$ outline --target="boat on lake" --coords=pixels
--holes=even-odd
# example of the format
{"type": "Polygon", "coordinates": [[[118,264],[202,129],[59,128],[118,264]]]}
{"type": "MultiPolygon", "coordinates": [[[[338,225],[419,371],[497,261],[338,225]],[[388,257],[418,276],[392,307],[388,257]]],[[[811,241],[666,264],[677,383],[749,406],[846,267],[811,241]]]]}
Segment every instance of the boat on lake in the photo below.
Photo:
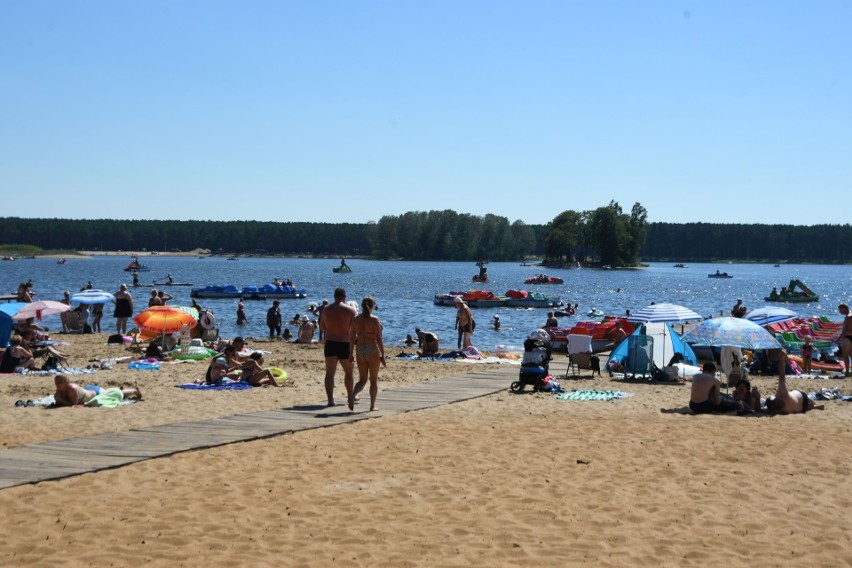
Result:
{"type": "Polygon", "coordinates": [[[240,289],[230,284],[220,286],[207,286],[204,288],[192,288],[190,296],[194,298],[237,298],[258,300],[275,299],[299,299],[307,297],[305,290],[295,288],[291,286],[275,286],[271,284],[267,284],[260,286],[247,286],[240,289]]]}
{"type": "Polygon", "coordinates": [[[149,267],[140,263],[137,257],[132,257],[131,261],[124,269],[124,271],[129,272],[133,272],[150,271],[149,267]]]}
{"type": "Polygon", "coordinates": [[[718,270],[714,273],[708,274],[708,278],[723,278],[721,279],[729,278],[733,278],[733,276],[728,274],[727,272],[721,272],[718,270]]]}
{"type": "Polygon", "coordinates": [[[674,264],[673,267],[678,268],[688,268],[688,265],[683,263],[676,263],[678,264],[674,264]]]}
{"type": "Polygon", "coordinates": [[[532,293],[522,290],[509,290],[505,293],[506,298],[504,305],[508,307],[529,308],[551,308],[564,306],[564,304],[561,298],[557,296],[549,296],[539,293],[532,293]]]}
{"type": "Polygon", "coordinates": [[[534,276],[526,279],[525,282],[527,284],[563,284],[564,280],[562,278],[554,277],[550,277],[545,274],[538,274],[534,276]]]}
{"type": "Polygon", "coordinates": [[[764,300],[768,302],[778,302],[801,303],[814,302],[819,301],[819,295],[814,292],[798,279],[791,279],[788,286],[782,288],[781,292],[778,292],[775,287],[764,300]]]}

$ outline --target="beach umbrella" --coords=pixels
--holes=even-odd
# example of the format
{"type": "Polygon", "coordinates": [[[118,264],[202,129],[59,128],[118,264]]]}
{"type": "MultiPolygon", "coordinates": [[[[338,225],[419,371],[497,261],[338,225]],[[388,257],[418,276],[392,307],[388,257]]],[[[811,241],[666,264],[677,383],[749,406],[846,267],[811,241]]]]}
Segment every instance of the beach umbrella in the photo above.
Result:
{"type": "Polygon", "coordinates": [[[681,323],[691,321],[695,321],[703,319],[701,315],[690,309],[676,304],[666,303],[659,303],[650,305],[637,311],[626,318],[628,321],[644,323],[681,323]]]}
{"type": "Polygon", "coordinates": [[[170,306],[152,306],[132,318],[137,327],[142,330],[159,334],[166,334],[179,333],[183,326],[194,327],[197,323],[195,319],[188,313],[170,306]]]}
{"type": "Polygon", "coordinates": [[[195,308],[190,306],[170,305],[167,306],[184,312],[190,315],[194,320],[198,320],[199,316],[199,311],[195,308]]]}
{"type": "Polygon", "coordinates": [[[25,320],[33,318],[40,320],[46,316],[62,313],[71,310],[70,305],[55,301],[44,300],[28,303],[15,314],[12,317],[13,320],[25,320]]]}
{"type": "Polygon", "coordinates": [[[767,306],[765,307],[756,309],[747,313],[743,318],[762,326],[777,322],[784,321],[798,317],[798,313],[786,308],[777,306],[767,306]]]}
{"type": "Polygon", "coordinates": [[[103,290],[97,289],[88,289],[71,295],[70,300],[75,303],[90,305],[106,303],[114,299],[114,295],[103,290]]]}
{"type": "Polygon", "coordinates": [[[751,321],[741,318],[723,317],[705,320],[697,324],[682,336],[682,340],[696,346],[728,346],[754,350],[759,349],[781,349],[781,345],[771,334],[759,325],[751,321]]]}

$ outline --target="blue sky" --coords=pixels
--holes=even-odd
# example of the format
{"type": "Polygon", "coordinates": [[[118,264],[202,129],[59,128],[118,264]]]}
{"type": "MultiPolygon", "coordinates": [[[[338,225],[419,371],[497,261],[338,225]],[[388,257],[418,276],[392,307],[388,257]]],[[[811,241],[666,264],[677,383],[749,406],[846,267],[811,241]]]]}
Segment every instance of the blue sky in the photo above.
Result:
{"type": "Polygon", "coordinates": [[[0,1],[0,216],[91,218],[261,220],[363,223],[411,211],[446,209],[477,215],[494,214],[531,224],[546,223],[564,209],[591,210],[616,199],[627,212],[637,200],[647,208],[651,222],[850,223],[847,203],[852,185],[852,2],[722,1],[684,2],[630,1],[258,1],[0,1]]]}

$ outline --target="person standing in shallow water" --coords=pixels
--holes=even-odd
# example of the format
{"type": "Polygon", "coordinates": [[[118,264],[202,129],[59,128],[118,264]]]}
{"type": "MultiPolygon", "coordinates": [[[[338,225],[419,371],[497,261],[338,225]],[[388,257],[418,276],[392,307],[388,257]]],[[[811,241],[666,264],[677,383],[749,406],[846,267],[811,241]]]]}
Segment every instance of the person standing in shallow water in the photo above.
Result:
{"type": "Polygon", "coordinates": [[[470,307],[463,301],[461,297],[456,296],[454,301],[457,311],[455,326],[458,332],[458,349],[463,349],[472,345],[471,337],[474,330],[474,319],[470,307]]]}
{"type": "Polygon", "coordinates": [[[348,397],[348,406],[350,410],[354,410],[355,398],[366,385],[368,379],[370,383],[370,411],[376,411],[377,383],[380,366],[386,366],[382,333],[382,326],[380,320],[371,314],[376,305],[373,297],[367,297],[362,300],[362,313],[352,319],[350,327],[350,361],[357,356],[357,363],[359,374],[359,380],[348,397]]]}
{"type": "Polygon", "coordinates": [[[114,316],[116,319],[116,330],[118,334],[126,335],[127,327],[127,320],[133,315],[133,303],[132,296],[127,289],[127,285],[122,283],[114,296],[113,302],[115,303],[114,316]]]}
{"type": "Polygon", "coordinates": [[[325,361],[325,389],[329,407],[335,406],[334,391],[334,381],[338,363],[344,369],[344,382],[347,392],[347,399],[352,396],[353,382],[353,363],[350,356],[350,326],[353,319],[357,314],[356,309],[346,303],[346,291],[341,287],[334,290],[334,302],[324,309],[320,318],[319,327],[324,333],[325,339],[324,351],[325,361]]]}
{"type": "Polygon", "coordinates": [[[282,316],[279,308],[280,304],[279,300],[275,300],[267,312],[267,325],[269,328],[269,338],[280,337],[282,325],[282,316]]]}

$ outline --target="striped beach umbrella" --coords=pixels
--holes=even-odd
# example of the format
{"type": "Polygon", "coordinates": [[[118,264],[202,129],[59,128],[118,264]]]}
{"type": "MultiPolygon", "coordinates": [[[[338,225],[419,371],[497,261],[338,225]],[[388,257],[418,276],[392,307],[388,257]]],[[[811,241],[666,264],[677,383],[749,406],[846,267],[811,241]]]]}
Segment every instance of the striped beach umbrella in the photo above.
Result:
{"type": "Polygon", "coordinates": [[[676,304],[666,303],[659,303],[650,305],[637,311],[626,318],[629,321],[643,323],[681,323],[702,320],[702,316],[690,309],[676,304]]]}

